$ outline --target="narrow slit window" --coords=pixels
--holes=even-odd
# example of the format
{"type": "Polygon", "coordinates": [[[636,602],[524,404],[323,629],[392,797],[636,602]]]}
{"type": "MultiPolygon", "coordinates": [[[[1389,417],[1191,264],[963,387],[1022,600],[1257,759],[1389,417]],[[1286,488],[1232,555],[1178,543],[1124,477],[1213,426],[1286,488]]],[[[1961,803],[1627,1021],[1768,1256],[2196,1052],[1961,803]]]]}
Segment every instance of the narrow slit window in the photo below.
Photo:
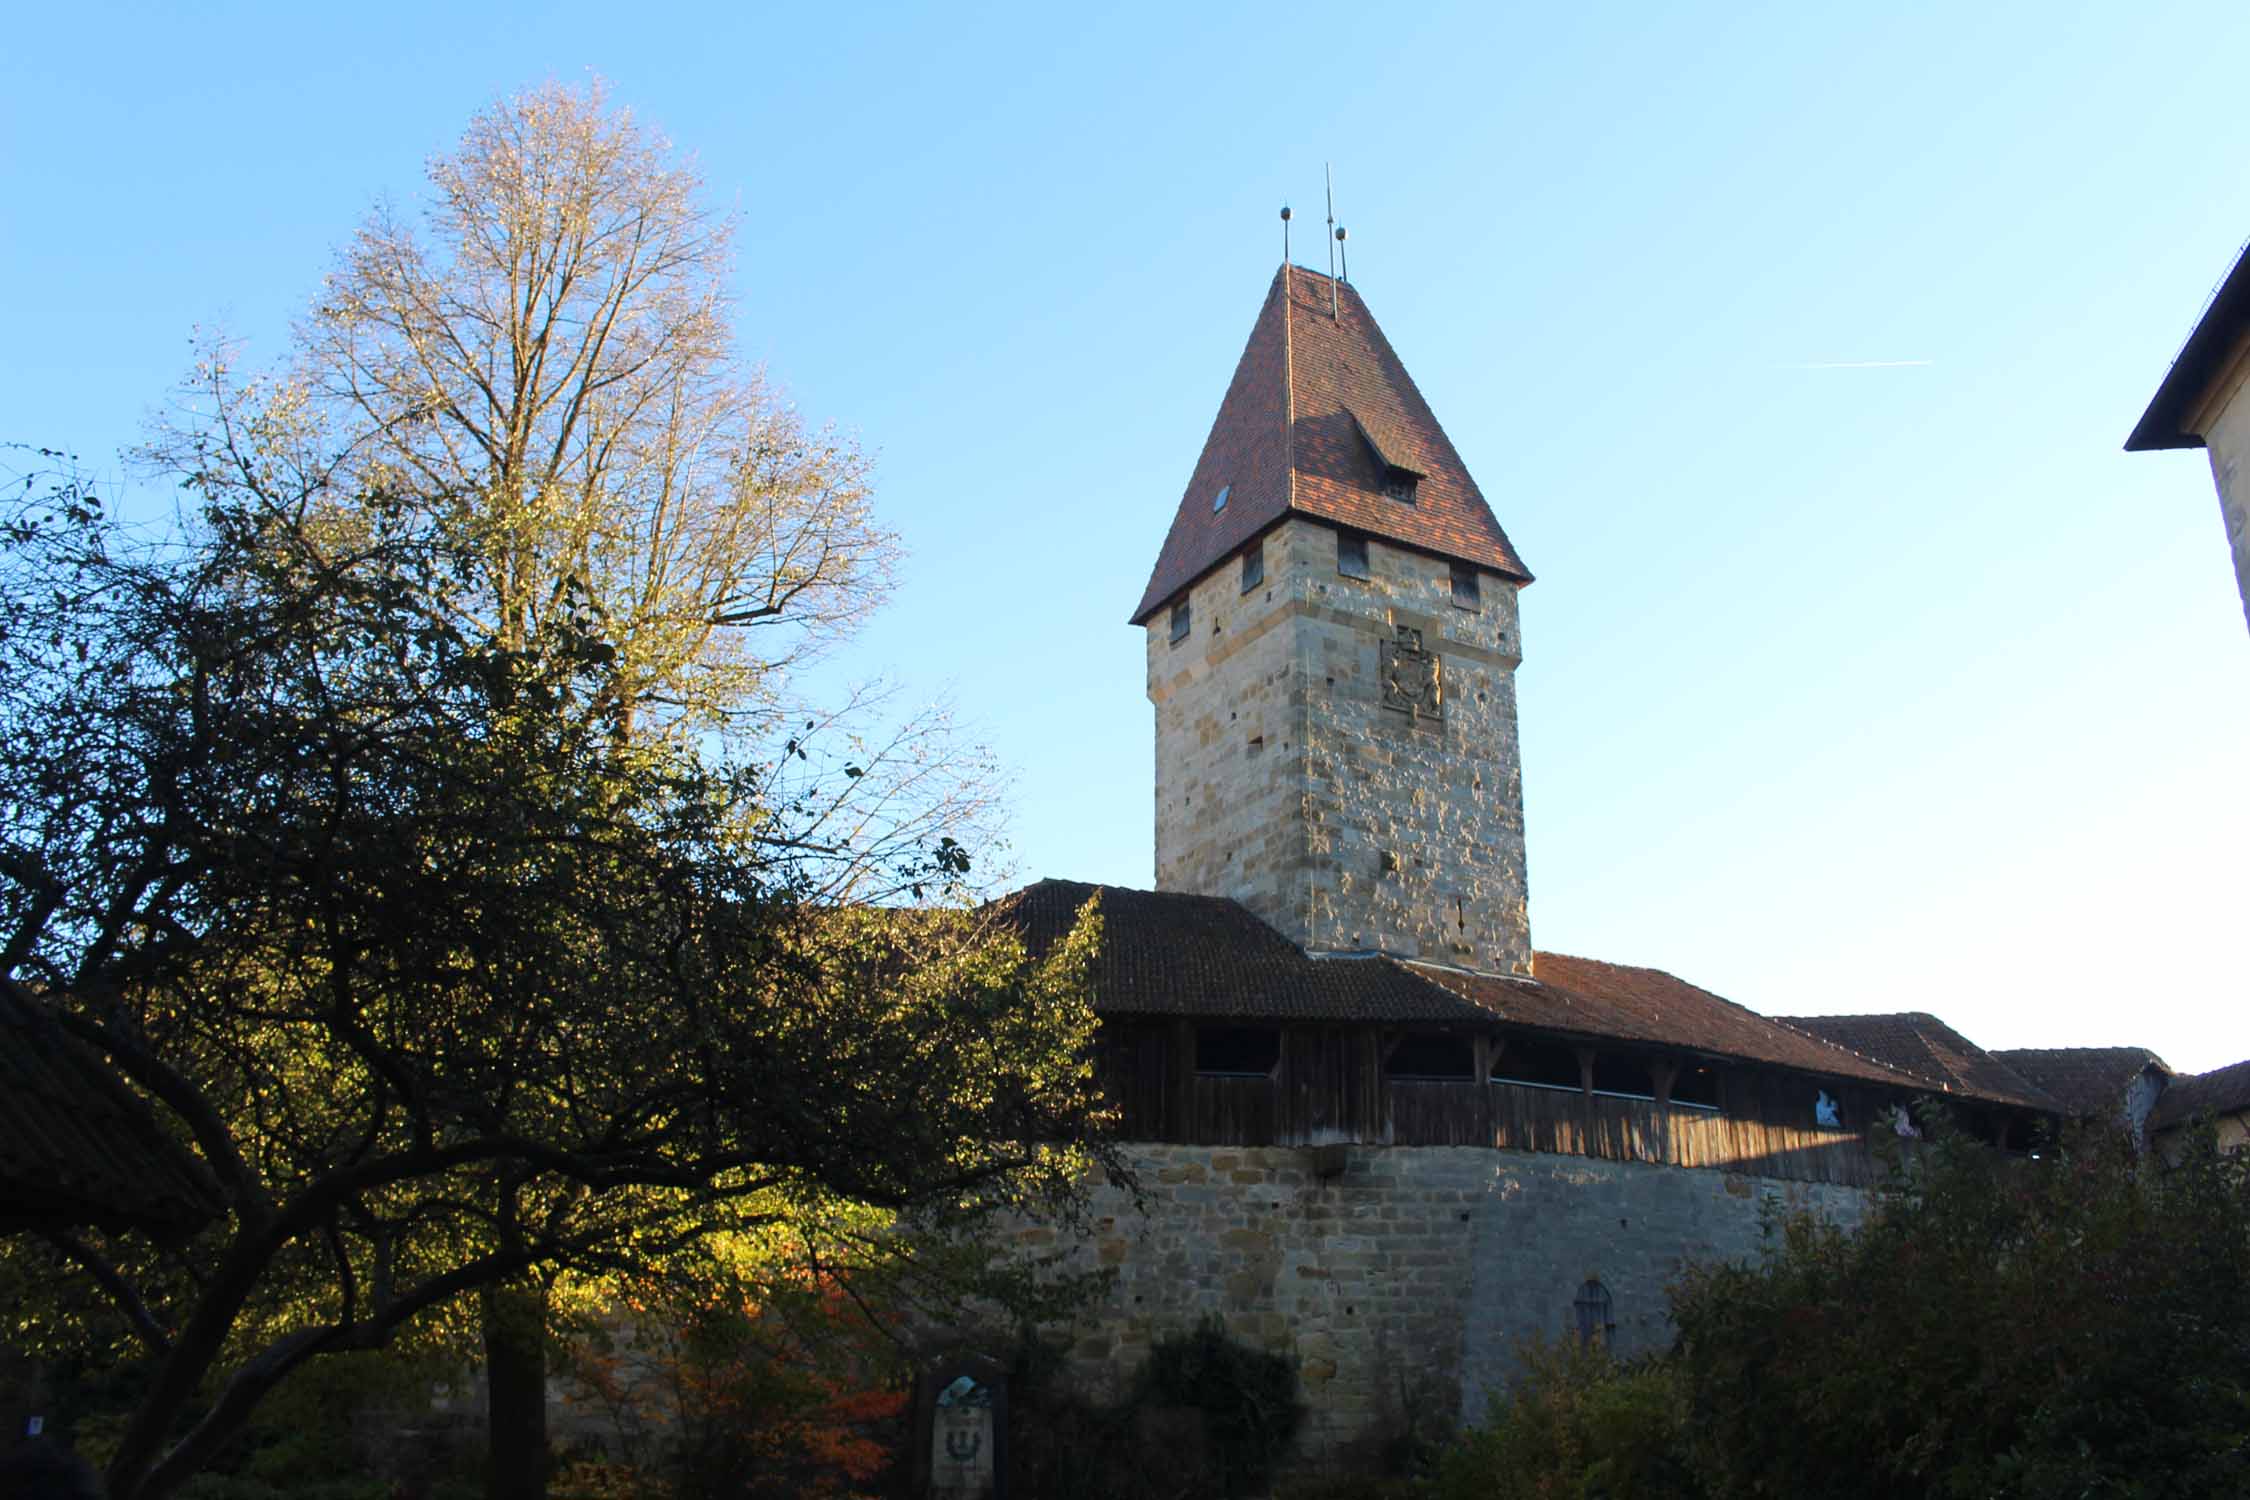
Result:
{"type": "Polygon", "coordinates": [[[1197,1030],[1195,1067],[1198,1075],[1222,1077],[1270,1077],[1278,1065],[1280,1049],[1279,1028],[1238,1026],[1203,1026],[1197,1030]]]}
{"type": "Polygon", "coordinates": [[[1188,637],[1192,628],[1192,615],[1190,602],[1184,601],[1172,608],[1170,619],[1170,642],[1175,645],[1188,637]]]}
{"type": "Polygon", "coordinates": [[[1451,573],[1452,604],[1457,608],[1472,611],[1481,610],[1480,581],[1478,571],[1472,566],[1457,562],[1452,564],[1451,573]]]}
{"type": "Polygon", "coordinates": [[[1580,1092],[1581,1084],[1579,1063],[1574,1049],[1557,1043],[1515,1038],[1509,1038],[1491,1071],[1491,1082],[1580,1092]]]}
{"type": "Polygon", "coordinates": [[[1370,577],[1368,541],[1363,534],[1339,532],[1337,536],[1337,570],[1340,575],[1363,580],[1370,577]]]}
{"type": "Polygon", "coordinates": [[[1597,1279],[1589,1279],[1582,1285],[1573,1301],[1573,1311],[1577,1337],[1582,1345],[1608,1345],[1615,1331],[1613,1301],[1607,1288],[1597,1279]]]}
{"type": "Polygon", "coordinates": [[[1262,544],[1255,544],[1242,555],[1240,592],[1247,593],[1263,582],[1264,573],[1262,544]]]}
{"type": "Polygon", "coordinates": [[[1399,1040],[1385,1061],[1385,1075],[1390,1080],[1472,1082],[1476,1078],[1473,1045],[1469,1039],[1438,1034],[1409,1034],[1399,1040]]]}

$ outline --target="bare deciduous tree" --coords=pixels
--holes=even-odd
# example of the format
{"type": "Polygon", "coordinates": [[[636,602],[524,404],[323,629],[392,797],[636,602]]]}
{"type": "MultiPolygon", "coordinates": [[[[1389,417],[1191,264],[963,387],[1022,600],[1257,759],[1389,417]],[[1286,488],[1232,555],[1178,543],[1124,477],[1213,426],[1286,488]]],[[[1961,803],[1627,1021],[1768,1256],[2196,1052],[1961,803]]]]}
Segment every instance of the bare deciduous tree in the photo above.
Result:
{"type": "Polygon", "coordinates": [[[234,484],[271,453],[243,451],[295,440],[318,450],[340,493],[406,495],[461,509],[484,558],[480,586],[455,602],[497,641],[521,647],[557,609],[593,611],[620,652],[614,703],[599,705],[635,732],[701,731],[773,700],[781,672],[845,639],[890,589],[897,541],[873,516],[867,459],[848,437],[809,426],[736,352],[730,321],[733,221],[704,207],[694,168],[593,87],[549,85],[489,107],[474,118],[457,148],[428,164],[429,198],[418,214],[378,207],[348,244],[298,333],[289,374],[265,386],[235,384],[221,359],[207,362],[206,408],[161,441],[161,458],[203,484],[234,484]]]}

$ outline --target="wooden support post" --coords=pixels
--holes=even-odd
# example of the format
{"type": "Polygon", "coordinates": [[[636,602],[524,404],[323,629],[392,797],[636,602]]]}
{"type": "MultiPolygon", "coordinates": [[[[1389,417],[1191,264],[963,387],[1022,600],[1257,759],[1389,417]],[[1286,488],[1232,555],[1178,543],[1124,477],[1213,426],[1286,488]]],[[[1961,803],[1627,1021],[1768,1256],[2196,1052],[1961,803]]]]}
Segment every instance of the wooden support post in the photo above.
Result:
{"type": "Polygon", "coordinates": [[[1493,1062],[1501,1043],[1486,1034],[1479,1034],[1472,1038],[1473,1075],[1476,1085],[1475,1127],[1478,1141],[1486,1146],[1495,1145],[1492,1095],[1490,1075],[1493,1062]]]}
{"type": "Polygon", "coordinates": [[[1182,1143],[1193,1139],[1194,1119],[1193,1101],[1196,1066],[1196,1040],[1194,1023],[1184,1019],[1173,1022],[1170,1087],[1167,1091],[1171,1117],[1162,1138],[1182,1143]]]}
{"type": "Polygon", "coordinates": [[[1660,1111],[1669,1111],[1671,1095],[1680,1067],[1676,1060],[1660,1059],[1651,1064],[1651,1071],[1655,1101],[1660,1111]]]}
{"type": "Polygon", "coordinates": [[[1671,1095],[1679,1070],[1679,1064],[1675,1059],[1659,1058],[1651,1064],[1654,1099],[1653,1113],[1656,1137],[1655,1144],[1657,1161],[1675,1163],[1671,1126],[1671,1095]]]}
{"type": "Polygon", "coordinates": [[[1596,1128],[1597,1118],[1593,1094],[1595,1049],[1589,1046],[1580,1046],[1574,1049],[1580,1067],[1581,1093],[1579,1112],[1579,1140],[1576,1147],[1577,1154],[1592,1156],[1601,1154],[1596,1128]]]}

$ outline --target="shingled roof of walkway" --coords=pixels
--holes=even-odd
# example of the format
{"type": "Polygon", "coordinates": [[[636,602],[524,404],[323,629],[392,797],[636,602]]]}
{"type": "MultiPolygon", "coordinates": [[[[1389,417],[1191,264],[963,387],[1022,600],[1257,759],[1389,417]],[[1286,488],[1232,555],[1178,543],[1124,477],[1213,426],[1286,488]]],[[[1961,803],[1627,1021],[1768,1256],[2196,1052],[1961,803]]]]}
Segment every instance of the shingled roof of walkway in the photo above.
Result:
{"type": "Polygon", "coordinates": [[[2159,1129],[2187,1124],[2205,1115],[2218,1116],[2250,1111],[2250,1059],[2200,1074],[2174,1078],[2167,1087],[2155,1112],[2153,1123],[2159,1129]]]}
{"type": "Polygon", "coordinates": [[[1990,1054],[2056,1100],[2074,1118],[2112,1117],[2122,1110],[2130,1083],[2151,1068],[2167,1076],[2173,1071],[2159,1055],[2141,1046],[2103,1047],[2000,1049],[1990,1054]]]}
{"type": "Polygon", "coordinates": [[[2052,1113],[2065,1112],[2059,1100],[1927,1012],[1905,1012],[1864,1015],[1778,1017],[1780,1023],[1927,1081],[1941,1091],[2024,1106],[2052,1113]]]}
{"type": "Polygon", "coordinates": [[[1913,1090],[1946,1091],[2052,1111],[2055,1105],[2003,1068],[1957,1079],[1925,1060],[1914,1069],[1843,1047],[1774,1020],[1660,970],[1539,952],[1529,978],[1494,976],[1374,955],[1310,956],[1234,900],[1049,879],[995,900],[990,912],[1019,933],[1034,954],[1047,952],[1089,900],[1099,895],[1105,937],[1093,979],[1098,1013],[1277,1022],[1517,1026],[1566,1037],[1647,1045],[1913,1090]]]}

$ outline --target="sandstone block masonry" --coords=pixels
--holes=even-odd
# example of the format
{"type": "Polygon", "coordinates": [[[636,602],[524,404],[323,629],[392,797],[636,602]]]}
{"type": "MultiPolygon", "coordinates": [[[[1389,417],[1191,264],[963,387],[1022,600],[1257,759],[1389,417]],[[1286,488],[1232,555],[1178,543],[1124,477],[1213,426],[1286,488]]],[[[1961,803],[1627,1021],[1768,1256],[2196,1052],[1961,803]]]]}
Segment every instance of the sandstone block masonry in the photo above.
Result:
{"type": "Polygon", "coordinates": [[[1156,871],[1160,888],[1232,897],[1309,951],[1386,951],[1491,972],[1529,972],[1530,952],[1514,672],[1520,658],[1515,585],[1493,573],[1479,574],[1474,608],[1457,605],[1451,563],[1368,538],[1366,579],[1339,572],[1338,531],[1293,517],[1258,540],[1262,577],[1246,590],[1239,557],[1208,574],[1189,591],[1189,632],[1175,641],[1168,611],[1150,618],[1147,689],[1156,711],[1156,871]],[[1412,640],[1439,663],[1439,698],[1422,710],[1397,708],[1398,644],[1412,640]]]}
{"type": "MultiPolygon", "coordinates": [[[[1755,1256],[1774,1212],[1798,1208],[1856,1224],[1866,1203],[1859,1189],[1757,1180],[1728,1173],[1461,1147],[1269,1148],[1142,1145],[1132,1151],[1145,1191],[1145,1213],[1115,1189],[1098,1194],[1094,1234],[1077,1253],[1085,1264],[1114,1268],[1112,1295],[1080,1320],[1071,1351],[1081,1377],[1097,1387],[1121,1380],[1139,1365],[1152,1341],[1216,1314],[1235,1336],[1295,1359],[1310,1414],[1298,1457],[1312,1461],[1375,1445],[1400,1429],[1410,1406],[1445,1417],[1481,1418],[1487,1391],[1507,1385],[1524,1335],[1572,1333],[1575,1298],[1590,1279],[1609,1293],[1616,1349],[1631,1354],[1670,1340],[1663,1289],[1690,1262],[1755,1256]]],[[[1052,1244],[1055,1230],[1030,1228],[1022,1234],[1052,1244]]]]}

